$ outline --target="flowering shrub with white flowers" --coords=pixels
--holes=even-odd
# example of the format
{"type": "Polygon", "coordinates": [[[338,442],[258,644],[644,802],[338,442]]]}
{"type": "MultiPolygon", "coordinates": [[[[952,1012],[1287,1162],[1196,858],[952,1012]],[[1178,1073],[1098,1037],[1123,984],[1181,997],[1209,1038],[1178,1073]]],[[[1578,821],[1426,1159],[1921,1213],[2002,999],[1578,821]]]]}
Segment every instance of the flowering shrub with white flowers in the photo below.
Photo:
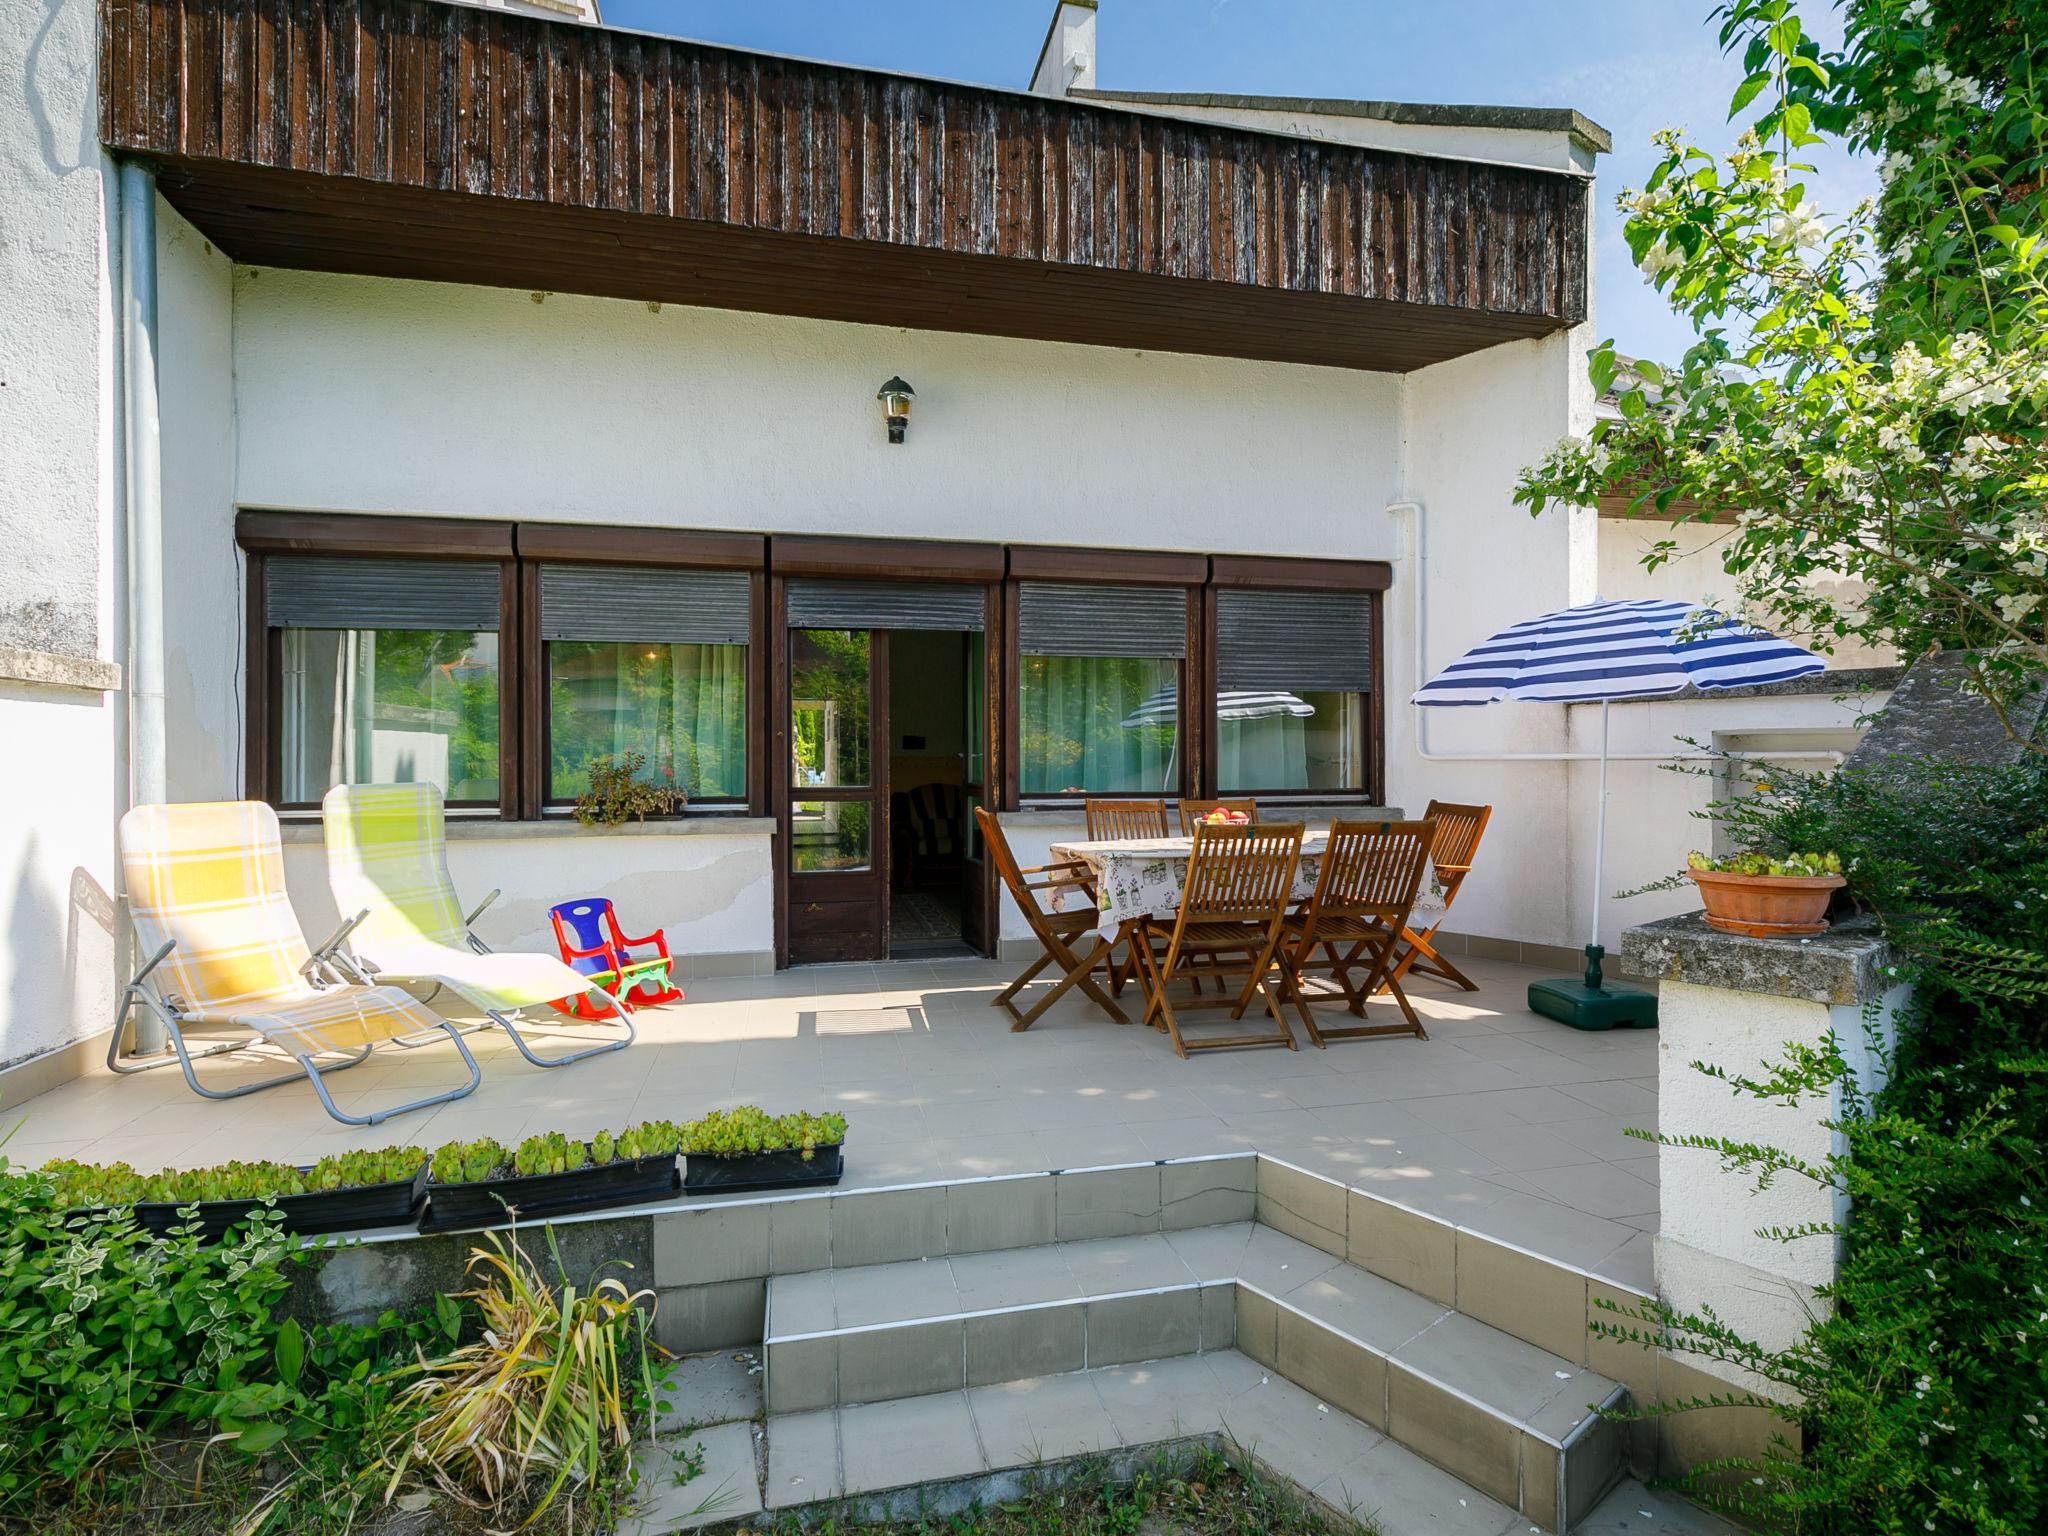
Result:
{"type": "MultiPolygon", "coordinates": [[[[2002,710],[2048,670],[2048,247],[2040,230],[2048,140],[2048,9],[2038,0],[1846,0],[1844,49],[1824,56],[1787,0],[1731,0],[1717,11],[1724,45],[1742,51],[1748,72],[1730,115],[1751,118],[1724,155],[1668,132],[1657,139],[1664,156],[1642,188],[1623,194],[1628,244],[1643,272],[1694,325],[1699,338],[1677,365],[1623,367],[1610,342],[1595,349],[1590,367],[1597,390],[1614,389],[1619,418],[1562,444],[1521,476],[1516,497],[1534,511],[1625,493],[1638,514],[1735,521],[1721,552],[1747,607],[1818,647],[1848,638],[1913,654],[1940,647],[1974,652],[1972,685],[2002,710]],[[1882,159],[1883,195],[1833,222],[1807,196],[1801,156],[1828,134],[1882,159]],[[1811,579],[1836,574],[1854,579],[1848,588],[1811,579]]],[[[1654,567],[1677,549],[1664,539],[1645,558],[1654,567]]]]}

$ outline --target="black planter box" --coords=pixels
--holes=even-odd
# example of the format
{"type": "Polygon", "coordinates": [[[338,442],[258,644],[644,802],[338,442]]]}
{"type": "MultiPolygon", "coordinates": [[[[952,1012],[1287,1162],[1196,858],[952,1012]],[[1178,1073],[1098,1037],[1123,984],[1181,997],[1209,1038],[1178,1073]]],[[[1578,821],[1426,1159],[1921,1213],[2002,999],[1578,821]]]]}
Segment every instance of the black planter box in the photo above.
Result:
{"type": "Polygon", "coordinates": [[[688,1155],[684,1187],[686,1194],[737,1193],[837,1184],[843,1173],[843,1143],[815,1147],[812,1159],[806,1161],[799,1150],[788,1149],[735,1156],[688,1155]]]}
{"type": "MultiPolygon", "coordinates": [[[[428,1165],[424,1162],[411,1178],[364,1186],[354,1186],[275,1197],[275,1208],[283,1215],[282,1230],[308,1236],[413,1224],[428,1189],[428,1165]]],[[[164,1236],[182,1223],[181,1209],[196,1203],[201,1242],[219,1242],[231,1228],[265,1207],[260,1198],[191,1202],[139,1202],[132,1208],[139,1227],[153,1235],[164,1236]]],[[[88,1214],[110,1214],[108,1208],[70,1210],[66,1219],[88,1214]]]]}
{"type": "Polygon", "coordinates": [[[676,1157],[667,1154],[587,1166],[559,1174],[514,1175],[488,1181],[428,1185],[428,1209],[419,1226],[422,1231],[504,1225],[511,1219],[507,1207],[523,1222],[583,1211],[644,1202],[671,1196],[679,1185],[676,1157]]]}

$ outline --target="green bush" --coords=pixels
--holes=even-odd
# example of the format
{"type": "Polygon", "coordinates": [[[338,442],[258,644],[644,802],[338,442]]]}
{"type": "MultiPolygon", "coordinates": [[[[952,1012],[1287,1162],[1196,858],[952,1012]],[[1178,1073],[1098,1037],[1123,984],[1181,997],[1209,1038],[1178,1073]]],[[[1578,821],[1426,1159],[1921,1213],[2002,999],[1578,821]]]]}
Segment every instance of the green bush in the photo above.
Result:
{"type": "Polygon", "coordinates": [[[1789,1240],[1832,1235],[1841,1241],[1840,1275],[1827,1294],[1833,1309],[1789,1352],[1765,1352],[1711,1315],[1682,1316],[1655,1307],[1605,1331],[1740,1365],[1776,1384],[1793,1404],[1778,1411],[1798,1429],[1803,1456],[1702,1467],[1688,1491],[1767,1530],[1826,1536],[1928,1532],[2028,1536],[2048,1529],[2048,864],[2048,764],[2037,758],[2003,769],[1902,764],[1815,781],[1773,778],[1773,791],[1719,808],[1740,846],[1841,849],[1849,894],[1880,918],[1898,956],[1891,979],[1913,985],[1881,1087],[1854,1080],[1839,1045],[1798,1055],[1736,1090],[1768,1098],[1841,1092],[1840,1152],[1818,1167],[1712,1136],[1666,1133],[1662,1140],[1719,1151],[1725,1164],[1767,1178],[1813,1177],[1848,1196],[1842,1226],[1776,1234],[1789,1240]]]}
{"type": "Polygon", "coordinates": [[[0,1157],[0,1491],[0,1525],[58,1505],[81,1507],[119,1498],[146,1447],[161,1438],[205,1434],[251,1456],[317,1440],[337,1466],[345,1466],[360,1438],[376,1434],[392,1394],[383,1370],[409,1356],[419,1341],[452,1329],[456,1311],[449,1305],[408,1326],[389,1316],[369,1329],[322,1327],[307,1331],[281,1311],[294,1247],[273,1214],[260,1214],[220,1244],[202,1244],[189,1225],[159,1239],[141,1231],[125,1213],[68,1219],[58,1179],[50,1173],[13,1169],[0,1157]]]}

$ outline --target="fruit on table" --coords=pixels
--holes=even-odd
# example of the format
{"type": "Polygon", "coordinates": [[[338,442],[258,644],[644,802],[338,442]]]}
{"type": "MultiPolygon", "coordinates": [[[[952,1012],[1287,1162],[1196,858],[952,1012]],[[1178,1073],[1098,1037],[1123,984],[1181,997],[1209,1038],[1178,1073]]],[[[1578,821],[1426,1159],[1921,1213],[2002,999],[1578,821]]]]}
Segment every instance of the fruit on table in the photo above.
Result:
{"type": "Polygon", "coordinates": [[[1215,825],[1248,825],[1250,820],[1248,813],[1224,808],[1217,808],[1206,814],[1202,819],[1204,824],[1215,825]]]}

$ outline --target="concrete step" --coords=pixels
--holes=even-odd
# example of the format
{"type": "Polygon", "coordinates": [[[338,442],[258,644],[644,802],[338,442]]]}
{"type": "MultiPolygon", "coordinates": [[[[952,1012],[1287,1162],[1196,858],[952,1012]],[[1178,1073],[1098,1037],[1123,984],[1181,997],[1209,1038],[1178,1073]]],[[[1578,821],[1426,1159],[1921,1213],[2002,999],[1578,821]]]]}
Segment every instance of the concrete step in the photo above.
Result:
{"type": "MultiPolygon", "coordinates": [[[[1205,1444],[1248,1458],[1334,1509],[1370,1521],[1381,1536],[1519,1536],[1531,1527],[1527,1515],[1474,1489],[1372,1427],[1235,1350],[952,1390],[914,1397],[748,1420],[746,1365],[727,1356],[676,1392],[675,1428],[641,1449],[638,1507],[621,1525],[622,1536],[653,1536],[852,1499],[870,1514],[942,1518],[979,1504],[984,1509],[1075,1477],[1146,1470],[1171,1448],[1205,1444]]],[[[1731,1528],[1677,1500],[1625,1480],[1580,1530],[1588,1536],[1667,1532],[1671,1536],[1727,1536],[1731,1528]]]]}
{"type": "Polygon", "coordinates": [[[1237,1304],[1231,1276],[1200,1281],[1161,1232],[771,1277],[763,1351],[768,1412],[785,1413],[872,1402],[1228,1347],[1235,1333],[1237,1304]]]}
{"type": "Polygon", "coordinates": [[[1234,1349],[1548,1530],[1569,1530],[1623,1474],[1627,1460],[1624,1430],[1593,1411],[1626,1401],[1624,1388],[1586,1368],[1258,1223],[1241,1222],[1175,1231],[779,1276],[770,1279],[763,1361],[770,1415],[824,1411],[1234,1349]]]}

